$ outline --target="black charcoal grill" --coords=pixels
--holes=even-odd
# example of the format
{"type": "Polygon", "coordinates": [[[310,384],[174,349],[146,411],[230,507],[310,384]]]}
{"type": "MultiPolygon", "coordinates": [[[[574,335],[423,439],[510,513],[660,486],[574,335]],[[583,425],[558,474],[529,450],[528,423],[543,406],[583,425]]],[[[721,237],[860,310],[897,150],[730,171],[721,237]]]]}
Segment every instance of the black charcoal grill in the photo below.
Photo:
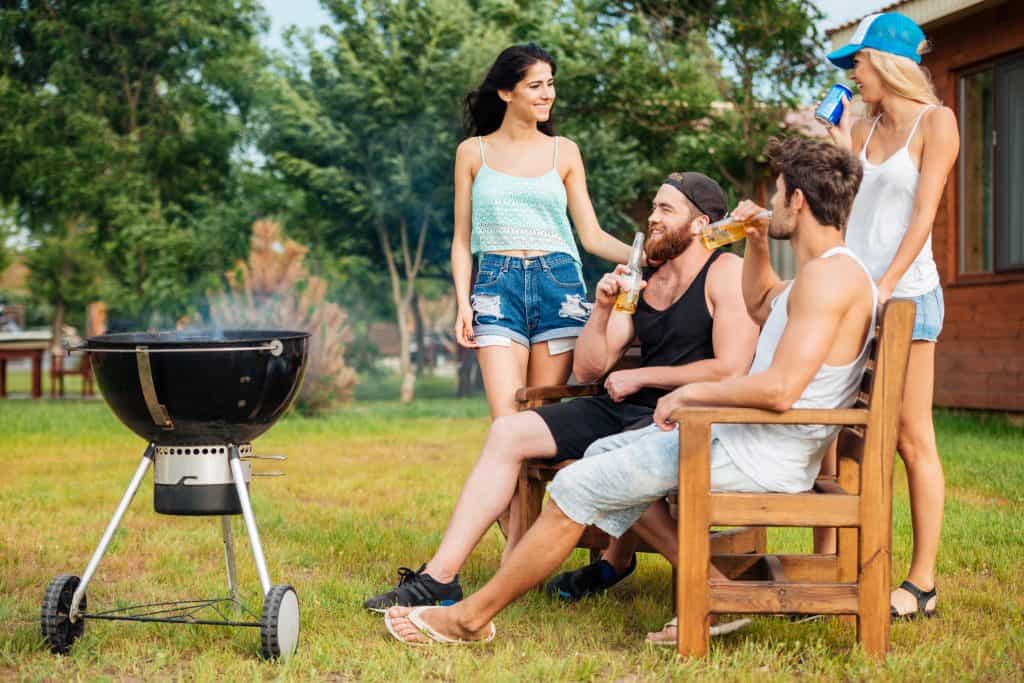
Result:
{"type": "Polygon", "coordinates": [[[121,421],[149,443],[141,461],[81,578],[66,574],[55,577],[46,589],[41,615],[43,636],[53,652],[65,654],[84,630],[84,620],[94,619],[252,627],[261,629],[261,654],[268,658],[287,657],[296,651],[300,615],[296,593],[291,586],[271,584],[248,493],[253,458],[281,460],[284,456],[255,456],[250,442],[270,428],[294,400],[304,373],[309,335],[303,332],[250,330],[183,333],[111,334],[90,338],[80,349],[88,352],[103,397],[121,421]],[[221,516],[229,596],[221,598],[152,603],[102,611],[87,610],[86,588],[151,464],[154,468],[154,509],[161,514],[221,516]],[[257,615],[238,600],[233,539],[229,515],[243,515],[263,593],[262,615],[257,615]]]}

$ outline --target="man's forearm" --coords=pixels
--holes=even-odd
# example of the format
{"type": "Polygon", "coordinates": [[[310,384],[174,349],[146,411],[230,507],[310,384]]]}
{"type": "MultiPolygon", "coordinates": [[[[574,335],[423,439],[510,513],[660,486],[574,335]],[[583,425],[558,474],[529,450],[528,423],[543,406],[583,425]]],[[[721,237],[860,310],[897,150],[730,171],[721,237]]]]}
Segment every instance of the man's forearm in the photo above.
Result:
{"type": "Polygon", "coordinates": [[[588,320],[576,343],[573,362],[573,371],[578,381],[587,382],[595,380],[603,374],[607,363],[607,330],[610,313],[610,308],[594,305],[588,320]]]}
{"type": "Polygon", "coordinates": [[[767,240],[761,241],[751,239],[747,241],[743,262],[742,283],[744,302],[748,310],[752,315],[762,307],[766,298],[772,290],[781,280],[772,268],[767,240]]]}
{"type": "Polygon", "coordinates": [[[718,382],[702,382],[689,385],[686,391],[686,405],[697,406],[719,406],[742,407],[781,411],[789,408],[784,389],[774,381],[769,373],[759,373],[755,375],[735,377],[718,382]]]}
{"type": "Polygon", "coordinates": [[[742,374],[743,370],[734,368],[723,359],[713,358],[677,366],[654,366],[634,369],[635,379],[644,387],[673,390],[684,385],[702,382],[716,382],[742,374]]]}

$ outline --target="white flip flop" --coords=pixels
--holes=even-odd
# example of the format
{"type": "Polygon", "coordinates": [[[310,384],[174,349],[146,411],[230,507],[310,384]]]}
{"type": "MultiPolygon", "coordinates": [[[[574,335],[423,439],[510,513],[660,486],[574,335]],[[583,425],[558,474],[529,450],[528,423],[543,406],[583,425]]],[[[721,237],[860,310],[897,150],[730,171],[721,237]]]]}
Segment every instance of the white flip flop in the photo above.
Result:
{"type": "Polygon", "coordinates": [[[464,645],[486,643],[494,639],[496,635],[496,628],[493,621],[490,625],[489,634],[485,638],[477,640],[471,640],[453,639],[438,632],[423,620],[420,615],[425,611],[431,609],[440,609],[439,607],[429,606],[421,606],[412,609],[406,617],[420,632],[429,638],[427,642],[408,641],[401,637],[395,629],[389,613],[385,612],[384,620],[386,628],[395,639],[407,645],[420,646],[428,646],[434,643],[464,645]]]}
{"type": "MultiPolygon", "coordinates": [[[[749,618],[740,618],[724,623],[717,623],[710,627],[710,636],[715,637],[732,633],[748,626],[753,621],[749,618]]],[[[648,638],[645,642],[655,645],[668,646],[675,646],[677,642],[675,639],[663,640],[653,640],[648,638]]],[[[678,618],[674,618],[662,626],[662,631],[673,626],[678,629],[678,618]]]]}

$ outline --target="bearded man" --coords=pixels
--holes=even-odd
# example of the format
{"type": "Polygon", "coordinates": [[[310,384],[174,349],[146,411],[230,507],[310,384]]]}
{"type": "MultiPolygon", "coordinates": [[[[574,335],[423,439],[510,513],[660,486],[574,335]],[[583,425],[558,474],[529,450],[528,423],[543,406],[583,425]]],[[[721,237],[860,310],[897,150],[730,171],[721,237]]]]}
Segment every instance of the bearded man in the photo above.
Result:
{"type": "MultiPolygon", "coordinates": [[[[463,598],[457,573],[488,528],[510,506],[522,461],[533,458],[580,459],[590,445],[601,438],[651,425],[656,404],[663,395],[691,383],[712,382],[745,375],[753,358],[759,330],[746,311],[742,289],[742,260],[734,254],[706,249],[697,236],[710,223],[724,217],[728,201],[720,185],[702,173],[672,173],[661,185],[653,201],[645,250],[649,263],[661,263],[646,282],[634,315],[613,310],[621,275],[629,270],[621,265],[600,279],[590,317],[576,344],[573,369],[577,381],[592,382],[604,377],[605,395],[574,400],[500,417],[492,423],[480,456],[465,483],[442,541],[433,557],[416,571],[401,567],[399,584],[392,590],[366,600],[365,608],[382,612],[393,606],[451,605],[463,598]],[[641,361],[639,368],[610,372],[636,338],[640,341],[641,361]]],[[[635,542],[628,534],[614,542],[600,561],[559,577],[548,586],[554,595],[571,601],[607,589],[635,570],[635,542]]]]}

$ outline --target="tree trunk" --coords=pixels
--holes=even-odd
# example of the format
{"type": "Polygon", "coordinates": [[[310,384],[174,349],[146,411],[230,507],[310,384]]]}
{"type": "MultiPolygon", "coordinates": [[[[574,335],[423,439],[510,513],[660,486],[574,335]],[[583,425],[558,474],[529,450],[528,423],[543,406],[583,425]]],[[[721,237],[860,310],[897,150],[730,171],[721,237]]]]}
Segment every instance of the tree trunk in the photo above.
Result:
{"type": "Polygon", "coordinates": [[[416,373],[411,360],[411,335],[409,329],[409,325],[411,314],[411,302],[406,298],[397,307],[397,319],[399,327],[400,345],[400,375],[401,379],[400,402],[409,404],[414,398],[414,393],[416,377],[416,373]]]}
{"type": "Polygon", "coordinates": [[[417,354],[415,367],[415,371],[418,376],[422,375],[425,368],[432,365],[429,350],[425,342],[425,335],[423,318],[418,293],[414,292],[411,301],[411,312],[414,324],[415,339],[417,344],[417,354]]]}
{"type": "Polygon", "coordinates": [[[375,225],[379,243],[388,269],[400,338],[400,366],[401,386],[400,399],[404,404],[413,401],[416,375],[411,362],[411,336],[409,330],[412,300],[415,295],[415,283],[422,261],[426,235],[430,217],[427,211],[421,222],[415,252],[410,250],[409,245],[408,224],[403,217],[399,222],[400,254],[404,268],[404,279],[399,270],[382,216],[377,217],[375,225]]]}
{"type": "Polygon", "coordinates": [[[457,348],[458,371],[457,376],[458,379],[456,396],[461,398],[468,396],[472,393],[472,377],[475,354],[472,350],[462,347],[460,344],[457,348]]]}
{"type": "MultiPolygon", "coordinates": [[[[54,318],[52,330],[52,340],[48,359],[52,367],[58,370],[62,370],[64,363],[64,355],[62,346],[63,338],[63,331],[65,316],[65,305],[63,301],[57,301],[55,305],[54,318]]],[[[54,375],[51,373],[51,396],[55,396],[56,392],[55,385],[53,381],[54,375]]]]}

